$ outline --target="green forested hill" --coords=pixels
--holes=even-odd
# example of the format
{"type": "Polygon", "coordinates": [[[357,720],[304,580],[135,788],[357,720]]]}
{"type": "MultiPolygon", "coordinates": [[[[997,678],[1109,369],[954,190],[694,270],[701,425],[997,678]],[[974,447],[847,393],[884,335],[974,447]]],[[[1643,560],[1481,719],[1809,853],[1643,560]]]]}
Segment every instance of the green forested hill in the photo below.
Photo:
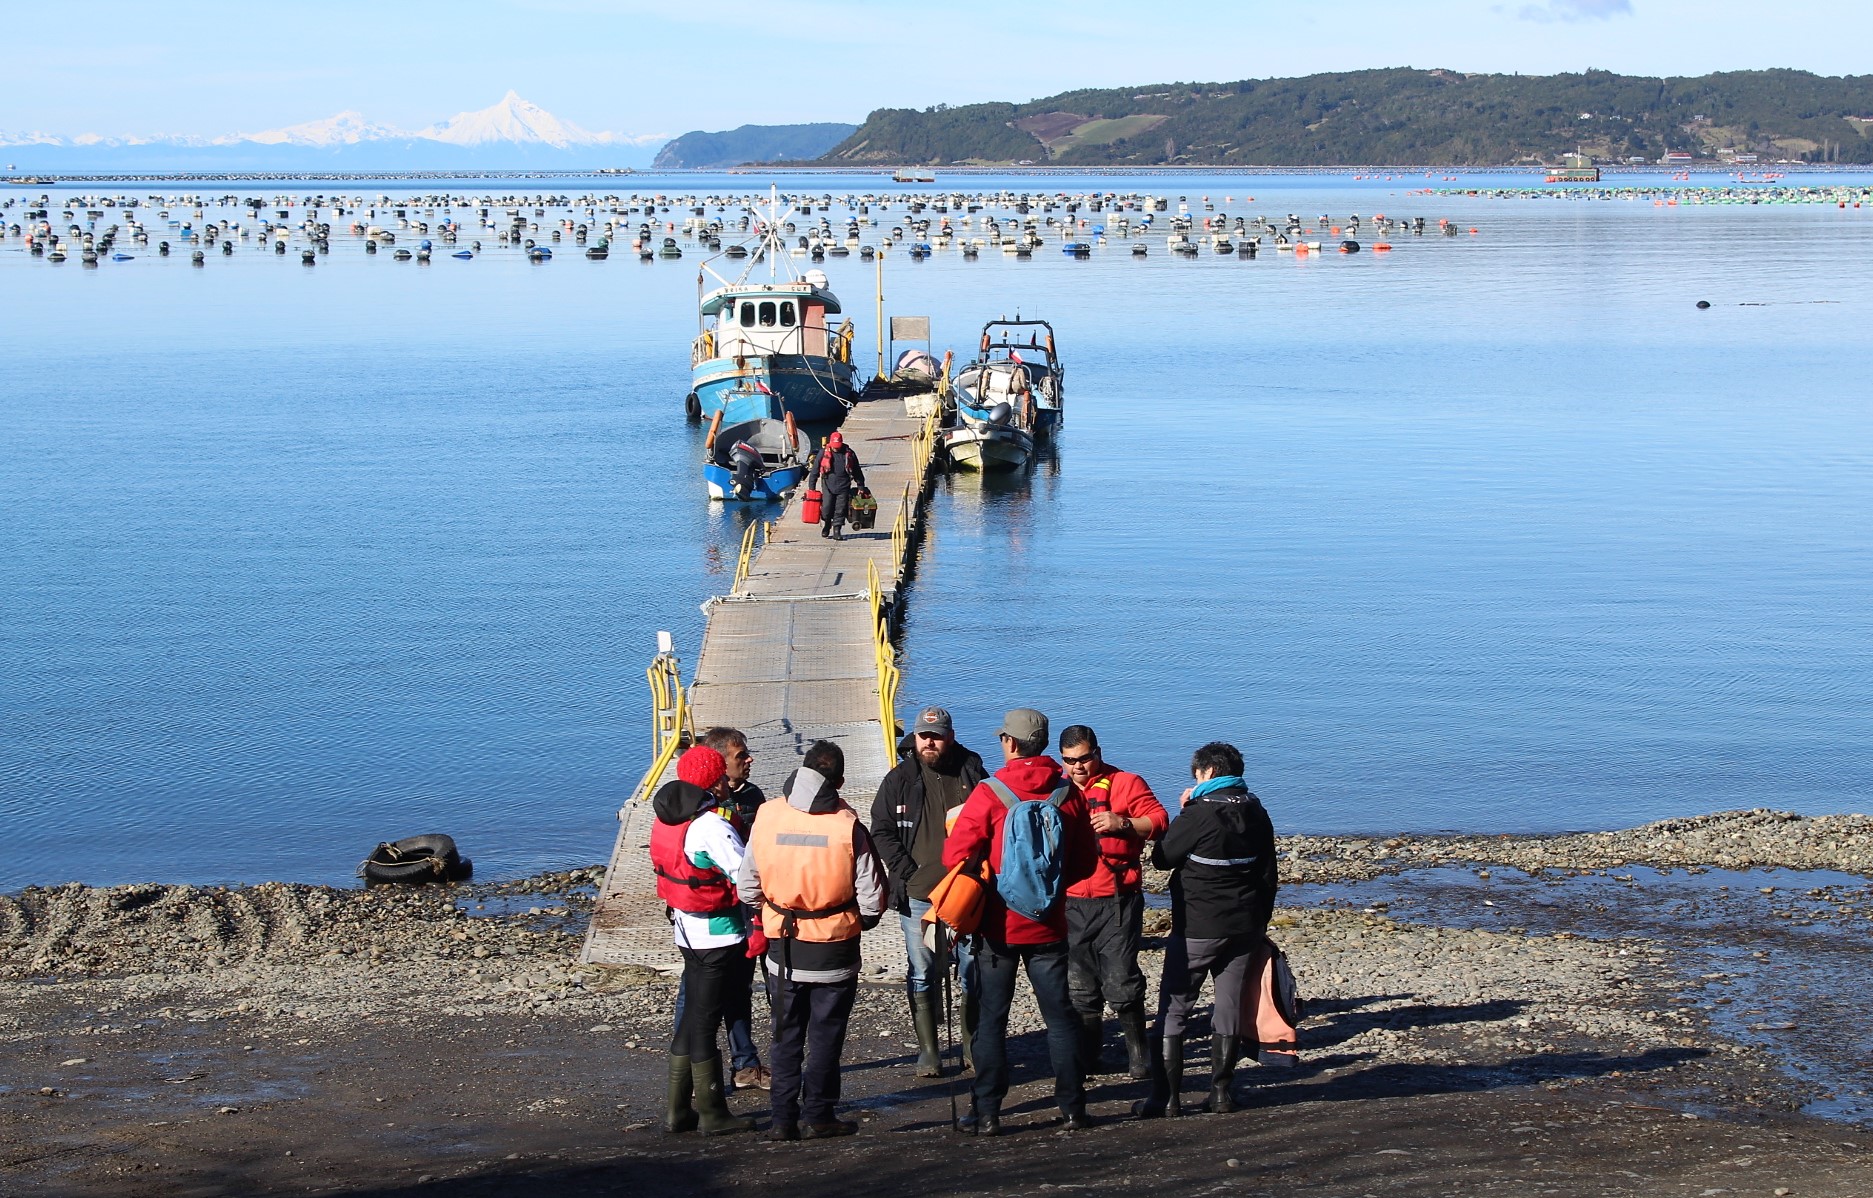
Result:
{"type": "Polygon", "coordinates": [[[1025,102],[878,110],[821,161],[884,164],[1043,162],[1064,165],[1322,165],[1401,164],[1480,166],[1551,160],[1579,148],[1607,160],[1687,150],[1702,157],[1732,151],[1816,162],[1873,163],[1873,76],[1826,77],[1790,70],[1726,72],[1691,78],[1643,78],[1598,71],[1550,76],[1487,75],[1400,68],[1213,84],[1182,83],[1072,92],[1025,102]]]}

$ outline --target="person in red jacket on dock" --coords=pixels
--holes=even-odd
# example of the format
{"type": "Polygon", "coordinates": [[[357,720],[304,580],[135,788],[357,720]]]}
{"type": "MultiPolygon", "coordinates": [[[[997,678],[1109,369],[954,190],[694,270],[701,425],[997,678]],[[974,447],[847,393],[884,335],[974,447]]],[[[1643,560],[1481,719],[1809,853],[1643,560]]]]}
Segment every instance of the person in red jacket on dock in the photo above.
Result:
{"type": "Polygon", "coordinates": [[[1129,1076],[1137,1080],[1151,1076],[1144,1008],[1146,984],[1138,964],[1143,910],[1140,858],[1146,843],[1165,834],[1170,816],[1143,778],[1105,763],[1093,729],[1074,724],[1060,734],[1060,754],[1067,776],[1087,799],[1099,845],[1099,865],[1091,875],[1067,888],[1066,912],[1069,931],[1069,993],[1080,1022],[1082,1066],[1089,1076],[1102,1071],[1104,1006],[1113,1007],[1126,1044],[1129,1076]]]}
{"type": "Polygon", "coordinates": [[[976,786],[967,798],[944,845],[943,864],[950,869],[979,853],[998,877],[1025,863],[1004,861],[1004,828],[1012,803],[1051,802],[1058,810],[1061,836],[1056,863],[1062,893],[1034,920],[1010,908],[992,888],[974,942],[979,1010],[972,1046],[976,1074],[968,1116],[959,1121],[959,1130],[981,1135],[1000,1135],[1000,1107],[1008,1089],[1005,1036],[1019,968],[1024,966],[1047,1027],[1049,1054],[1055,1077],[1055,1097],[1067,1130],[1081,1130],[1093,1124],[1085,1109],[1084,1076],[1079,1057],[1079,1025],[1068,994],[1067,928],[1064,889],[1088,877],[1097,866],[1098,849],[1086,800],[1046,753],[1050,738],[1046,715],[1028,708],[1008,711],[999,734],[1006,764],[990,779],[976,786]]]}

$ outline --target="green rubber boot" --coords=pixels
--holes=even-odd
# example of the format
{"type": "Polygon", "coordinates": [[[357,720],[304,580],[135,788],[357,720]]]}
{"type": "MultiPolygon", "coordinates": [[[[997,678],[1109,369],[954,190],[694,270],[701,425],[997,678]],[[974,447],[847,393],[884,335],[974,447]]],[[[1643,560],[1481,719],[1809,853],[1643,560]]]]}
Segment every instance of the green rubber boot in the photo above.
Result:
{"type": "Polygon", "coordinates": [[[695,1130],[698,1125],[698,1116],[692,1105],[692,1086],[691,1063],[688,1057],[671,1054],[668,1059],[668,1087],[664,1128],[669,1133],[682,1133],[695,1130]]]}
{"type": "Polygon", "coordinates": [[[937,1007],[938,995],[932,991],[910,992],[909,998],[919,1052],[915,1072],[916,1077],[933,1078],[943,1076],[938,1036],[939,1014],[937,1007]]]}
{"type": "Polygon", "coordinates": [[[722,1061],[719,1055],[704,1059],[690,1059],[690,1068],[699,1128],[706,1137],[755,1130],[754,1118],[738,1117],[731,1114],[726,1104],[722,1061]]]}

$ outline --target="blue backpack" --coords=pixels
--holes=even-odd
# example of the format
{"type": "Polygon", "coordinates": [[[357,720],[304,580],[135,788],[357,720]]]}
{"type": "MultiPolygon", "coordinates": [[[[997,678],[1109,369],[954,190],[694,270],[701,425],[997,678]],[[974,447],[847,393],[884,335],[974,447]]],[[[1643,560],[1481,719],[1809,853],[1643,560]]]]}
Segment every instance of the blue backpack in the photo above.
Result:
{"type": "Polygon", "coordinates": [[[1043,801],[1024,801],[998,779],[985,780],[1002,801],[1006,810],[1002,834],[1001,868],[996,876],[996,890],[1009,910],[1038,923],[1060,902],[1065,892],[1061,857],[1065,830],[1060,809],[1071,789],[1065,782],[1043,801]]]}

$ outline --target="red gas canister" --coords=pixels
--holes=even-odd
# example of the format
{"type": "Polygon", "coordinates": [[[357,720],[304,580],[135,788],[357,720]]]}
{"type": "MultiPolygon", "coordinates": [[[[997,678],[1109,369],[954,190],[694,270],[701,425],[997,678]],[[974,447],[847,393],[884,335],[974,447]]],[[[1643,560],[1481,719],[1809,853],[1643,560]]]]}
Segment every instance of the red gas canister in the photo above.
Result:
{"type": "Polygon", "coordinates": [[[821,523],[823,494],[817,490],[809,490],[804,493],[801,508],[801,517],[803,522],[809,524],[821,523]]]}

